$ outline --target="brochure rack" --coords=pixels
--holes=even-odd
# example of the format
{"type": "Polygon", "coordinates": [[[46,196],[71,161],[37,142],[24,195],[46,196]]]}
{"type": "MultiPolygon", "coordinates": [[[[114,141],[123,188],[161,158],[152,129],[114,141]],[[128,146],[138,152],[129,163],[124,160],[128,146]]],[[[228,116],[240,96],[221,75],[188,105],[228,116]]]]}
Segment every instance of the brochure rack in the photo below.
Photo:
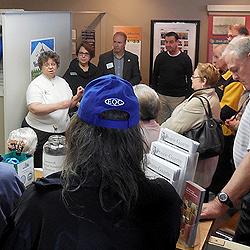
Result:
{"type": "Polygon", "coordinates": [[[147,155],[147,159],[146,176],[149,178],[157,178],[159,177],[164,178],[170,182],[174,187],[180,196],[181,196],[182,198],[185,186],[185,182],[189,180],[193,181],[194,177],[199,154],[197,152],[198,147],[199,143],[188,138],[173,131],[166,128],[162,128],[160,134],[159,139],[151,144],[151,148],[149,154],[147,155]]]}

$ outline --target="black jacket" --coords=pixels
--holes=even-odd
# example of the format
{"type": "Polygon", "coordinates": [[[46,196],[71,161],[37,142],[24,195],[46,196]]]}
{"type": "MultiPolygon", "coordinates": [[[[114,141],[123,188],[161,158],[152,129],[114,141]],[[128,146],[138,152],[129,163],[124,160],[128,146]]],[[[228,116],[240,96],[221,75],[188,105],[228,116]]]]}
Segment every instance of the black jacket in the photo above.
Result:
{"type": "Polygon", "coordinates": [[[83,88],[92,80],[96,78],[100,75],[97,68],[94,64],[90,63],[89,64],[89,70],[86,72],[85,72],[80,68],[79,63],[77,58],[76,58],[72,60],[68,68],[63,77],[67,82],[72,90],[74,96],[77,92],[77,88],[80,86],[84,87],[83,88]]]}
{"type": "MultiPolygon", "coordinates": [[[[133,85],[139,84],[141,80],[141,76],[139,67],[138,56],[130,52],[126,51],[125,52],[124,57],[123,74],[123,78],[128,81],[133,85]]],[[[98,64],[98,68],[101,74],[104,75],[111,74],[115,74],[114,61],[114,55],[112,50],[100,55],[98,64]],[[113,63],[113,67],[107,67],[107,63],[108,65],[109,63],[113,63]]]]}
{"type": "Polygon", "coordinates": [[[148,250],[174,249],[179,235],[180,225],[181,200],[171,185],[163,179],[151,180],[146,179],[139,184],[139,197],[136,207],[130,215],[119,219],[122,212],[119,205],[113,212],[105,212],[100,205],[99,196],[99,182],[95,179],[87,183],[87,187],[81,188],[68,196],[70,204],[80,203],[80,206],[76,206],[66,207],[62,195],[62,186],[60,178],[60,173],[55,173],[44,179],[38,181],[25,191],[18,208],[15,212],[12,220],[4,235],[0,244],[0,249],[13,249],[24,250],[33,249],[40,250],[44,249],[85,250],[148,250]]]}

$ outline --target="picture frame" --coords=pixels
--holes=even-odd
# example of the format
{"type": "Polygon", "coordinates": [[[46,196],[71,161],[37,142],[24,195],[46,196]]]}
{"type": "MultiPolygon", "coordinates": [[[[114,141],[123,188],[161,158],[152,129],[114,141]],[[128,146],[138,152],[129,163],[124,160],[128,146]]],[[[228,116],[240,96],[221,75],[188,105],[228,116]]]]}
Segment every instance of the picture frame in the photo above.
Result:
{"type": "Polygon", "coordinates": [[[151,30],[150,53],[150,74],[149,78],[151,83],[152,78],[153,66],[156,56],[161,52],[165,50],[165,34],[172,31],[176,32],[180,36],[179,43],[179,48],[184,52],[188,54],[192,60],[193,68],[195,68],[198,63],[199,51],[199,46],[200,24],[200,20],[151,20],[151,30]]]}

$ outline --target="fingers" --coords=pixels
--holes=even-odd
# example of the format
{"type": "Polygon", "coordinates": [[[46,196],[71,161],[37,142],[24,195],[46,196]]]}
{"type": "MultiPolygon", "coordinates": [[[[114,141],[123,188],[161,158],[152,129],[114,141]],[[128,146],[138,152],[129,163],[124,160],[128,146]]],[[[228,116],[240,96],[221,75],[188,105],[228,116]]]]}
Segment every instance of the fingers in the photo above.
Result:
{"type": "Polygon", "coordinates": [[[80,85],[77,89],[77,91],[83,91],[85,89],[81,86],[80,85]]]}
{"type": "Polygon", "coordinates": [[[202,219],[206,219],[207,217],[208,207],[207,209],[208,203],[204,203],[202,207],[201,216],[202,219]]]}
{"type": "Polygon", "coordinates": [[[77,89],[77,94],[82,94],[84,92],[84,88],[81,86],[80,85],[77,89]]]}

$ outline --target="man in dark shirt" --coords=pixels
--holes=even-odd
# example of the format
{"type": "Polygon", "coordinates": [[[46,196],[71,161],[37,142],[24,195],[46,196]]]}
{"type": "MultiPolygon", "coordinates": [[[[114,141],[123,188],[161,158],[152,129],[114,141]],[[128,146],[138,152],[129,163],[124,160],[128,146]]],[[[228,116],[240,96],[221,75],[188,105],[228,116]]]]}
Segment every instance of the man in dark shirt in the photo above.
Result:
{"type": "Polygon", "coordinates": [[[185,98],[185,96],[189,95],[192,91],[191,86],[192,85],[191,78],[193,70],[192,69],[192,63],[190,57],[185,53],[180,51],[178,47],[178,42],[179,36],[174,32],[168,32],[165,36],[165,44],[166,50],[157,55],[154,65],[152,83],[149,85],[156,90],[159,95],[160,100],[161,104],[161,108],[158,119],[160,124],[170,117],[175,107],[179,105],[185,98]]]}

